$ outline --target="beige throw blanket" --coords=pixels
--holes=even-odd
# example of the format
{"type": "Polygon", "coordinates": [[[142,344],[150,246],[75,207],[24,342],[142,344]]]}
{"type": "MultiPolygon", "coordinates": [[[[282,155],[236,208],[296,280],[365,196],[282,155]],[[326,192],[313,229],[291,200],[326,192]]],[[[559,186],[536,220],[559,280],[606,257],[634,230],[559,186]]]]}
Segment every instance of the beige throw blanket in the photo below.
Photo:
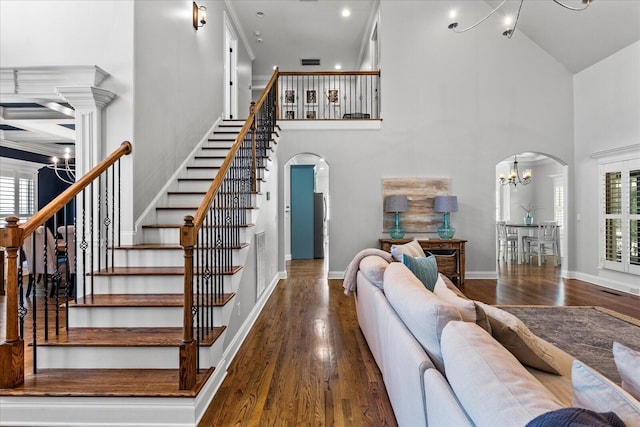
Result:
{"type": "Polygon", "coordinates": [[[381,257],[389,263],[393,261],[392,255],[388,252],[374,248],[369,248],[363,250],[356,254],[352,261],[348,265],[344,275],[343,286],[345,295],[350,295],[356,289],[356,284],[357,274],[361,260],[367,256],[376,255],[381,257]]]}

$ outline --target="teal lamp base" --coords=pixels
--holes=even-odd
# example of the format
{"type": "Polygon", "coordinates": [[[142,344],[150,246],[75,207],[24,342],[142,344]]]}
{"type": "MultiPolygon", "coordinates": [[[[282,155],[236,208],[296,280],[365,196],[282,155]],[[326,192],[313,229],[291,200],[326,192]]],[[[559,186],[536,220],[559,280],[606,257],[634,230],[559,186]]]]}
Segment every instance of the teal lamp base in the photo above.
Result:
{"type": "Polygon", "coordinates": [[[404,237],[405,233],[405,229],[401,227],[399,218],[399,214],[397,211],[395,214],[395,222],[394,226],[390,228],[389,233],[391,238],[394,239],[401,239],[404,237]]]}
{"type": "Polygon", "coordinates": [[[439,227],[437,231],[438,231],[439,237],[444,240],[448,240],[452,239],[455,233],[455,228],[450,225],[449,218],[449,213],[444,213],[444,220],[442,226],[439,227]]]}

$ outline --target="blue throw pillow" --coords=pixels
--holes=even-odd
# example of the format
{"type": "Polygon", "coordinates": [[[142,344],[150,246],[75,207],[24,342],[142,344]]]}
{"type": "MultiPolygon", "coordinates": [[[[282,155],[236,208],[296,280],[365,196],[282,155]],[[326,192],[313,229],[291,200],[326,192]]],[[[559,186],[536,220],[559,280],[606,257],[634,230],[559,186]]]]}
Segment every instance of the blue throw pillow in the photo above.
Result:
{"type": "Polygon", "coordinates": [[[438,270],[435,256],[421,257],[413,257],[403,253],[402,263],[408,267],[411,272],[422,282],[427,289],[433,292],[438,276],[438,270]]]}

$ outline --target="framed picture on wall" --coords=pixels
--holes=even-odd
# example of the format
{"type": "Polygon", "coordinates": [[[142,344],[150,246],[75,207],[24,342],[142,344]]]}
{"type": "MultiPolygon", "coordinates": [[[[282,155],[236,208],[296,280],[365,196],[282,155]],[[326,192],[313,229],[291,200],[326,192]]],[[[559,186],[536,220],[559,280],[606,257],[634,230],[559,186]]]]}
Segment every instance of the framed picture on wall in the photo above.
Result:
{"type": "Polygon", "coordinates": [[[293,110],[288,110],[286,111],[285,112],[285,119],[291,120],[295,119],[295,111],[293,110]]]}
{"type": "Polygon", "coordinates": [[[317,118],[317,114],[316,110],[307,110],[306,113],[306,119],[315,119],[317,118]]]}
{"type": "Polygon", "coordinates": [[[284,92],[284,103],[287,104],[294,104],[296,101],[295,90],[287,89],[284,92]]]}
{"type": "Polygon", "coordinates": [[[317,105],[317,93],[315,89],[311,90],[307,90],[306,93],[306,98],[305,100],[307,105],[317,105]]]}
{"type": "Polygon", "coordinates": [[[339,103],[339,90],[337,89],[329,89],[327,94],[328,102],[331,104],[335,104],[339,103]]]}

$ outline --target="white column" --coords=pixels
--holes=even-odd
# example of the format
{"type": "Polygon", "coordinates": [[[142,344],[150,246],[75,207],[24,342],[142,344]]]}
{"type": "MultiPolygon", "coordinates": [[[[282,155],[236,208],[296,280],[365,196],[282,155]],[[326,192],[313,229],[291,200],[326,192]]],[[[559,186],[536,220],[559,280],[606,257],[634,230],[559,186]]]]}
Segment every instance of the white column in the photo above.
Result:
{"type": "Polygon", "coordinates": [[[107,90],[90,86],[75,87],[71,86],[57,87],[58,94],[66,100],[75,110],[75,147],[76,177],[78,178],[82,176],[103,159],[106,155],[102,127],[102,110],[115,98],[115,94],[107,90]]]}

